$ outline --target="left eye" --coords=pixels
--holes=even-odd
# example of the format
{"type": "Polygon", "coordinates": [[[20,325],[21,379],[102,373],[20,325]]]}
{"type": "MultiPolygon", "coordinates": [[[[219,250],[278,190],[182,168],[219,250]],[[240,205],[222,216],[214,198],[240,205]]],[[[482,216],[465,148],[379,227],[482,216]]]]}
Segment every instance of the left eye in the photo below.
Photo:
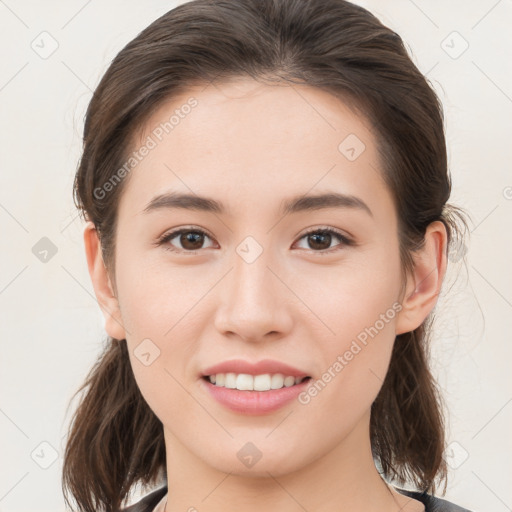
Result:
{"type": "MultiPolygon", "coordinates": [[[[166,234],[157,241],[157,245],[164,245],[166,250],[177,252],[185,252],[193,253],[202,248],[205,239],[211,239],[209,235],[202,230],[185,228],[166,234]],[[177,248],[169,243],[167,243],[176,238],[181,246],[177,248]]],[[[331,243],[335,237],[341,242],[334,247],[351,245],[352,241],[345,235],[335,230],[328,228],[323,228],[310,231],[301,236],[298,240],[306,239],[306,243],[316,252],[331,252],[331,243]]]]}
{"type": "Polygon", "coordinates": [[[334,238],[336,238],[342,243],[338,243],[335,247],[340,246],[347,246],[352,244],[351,240],[345,235],[335,230],[328,228],[324,228],[322,229],[316,229],[303,235],[299,240],[306,239],[306,243],[313,247],[319,248],[321,250],[313,252],[331,252],[332,247],[330,245],[334,238]]]}

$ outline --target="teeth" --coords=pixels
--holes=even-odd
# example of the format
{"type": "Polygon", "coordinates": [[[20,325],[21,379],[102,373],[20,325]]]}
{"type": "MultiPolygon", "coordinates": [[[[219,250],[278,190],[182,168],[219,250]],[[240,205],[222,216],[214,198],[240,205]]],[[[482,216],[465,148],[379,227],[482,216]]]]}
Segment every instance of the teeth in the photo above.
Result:
{"type": "Polygon", "coordinates": [[[228,373],[226,374],[225,375],[225,380],[224,387],[231,389],[237,388],[236,387],[236,374],[232,373],[228,373]]]}
{"type": "Polygon", "coordinates": [[[286,376],[282,374],[263,374],[254,376],[247,374],[223,373],[208,376],[210,382],[220,387],[225,387],[230,389],[264,391],[279,389],[283,387],[290,387],[303,381],[305,377],[300,377],[286,376]]]}

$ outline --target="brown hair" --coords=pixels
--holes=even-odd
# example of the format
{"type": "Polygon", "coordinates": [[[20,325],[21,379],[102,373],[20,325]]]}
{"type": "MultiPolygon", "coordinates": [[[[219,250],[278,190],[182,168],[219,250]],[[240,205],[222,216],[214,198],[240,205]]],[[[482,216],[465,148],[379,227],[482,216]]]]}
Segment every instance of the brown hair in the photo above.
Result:
{"type": "MultiPolygon", "coordinates": [[[[382,172],[394,199],[399,219],[400,251],[404,274],[413,267],[412,252],[421,246],[427,225],[440,219],[447,228],[449,240],[458,232],[456,216],[465,221],[458,210],[447,205],[451,187],[447,164],[442,108],[436,94],[410,58],[400,37],[365,9],[342,0],[194,0],[169,11],[146,28],[115,57],[95,91],[86,114],[82,155],[74,182],[74,201],[85,218],[94,222],[100,238],[105,263],[115,287],[114,251],[118,202],[127,178],[111,189],[106,197],[97,193],[123,164],[134,140],[151,114],[164,102],[193,85],[242,76],[270,82],[302,83],[328,91],[362,112],[372,125],[382,160],[382,172]]],[[[125,340],[109,339],[104,351],[76,394],[84,392],[72,422],[64,456],[63,489],[68,506],[67,490],[73,495],[81,512],[117,511],[135,484],[146,486],[157,483],[166,462],[162,424],[143,399],[132,373],[125,340]]],[[[437,481],[446,481],[444,422],[440,397],[428,364],[428,337],[432,315],[415,331],[396,336],[389,371],[371,410],[370,436],[374,457],[386,479],[434,492],[437,481]]]]}

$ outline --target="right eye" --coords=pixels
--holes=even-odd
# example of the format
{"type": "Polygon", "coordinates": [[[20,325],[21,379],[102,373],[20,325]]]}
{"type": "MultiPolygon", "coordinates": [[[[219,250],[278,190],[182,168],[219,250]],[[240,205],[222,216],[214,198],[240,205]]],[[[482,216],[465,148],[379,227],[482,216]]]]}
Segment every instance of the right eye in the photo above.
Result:
{"type": "Polygon", "coordinates": [[[195,254],[198,250],[203,248],[205,238],[211,238],[204,230],[193,228],[180,228],[180,229],[169,232],[160,237],[157,243],[158,246],[162,246],[167,250],[174,252],[179,252],[195,254]],[[177,248],[170,243],[173,239],[177,239],[177,242],[182,246],[177,248]]]}

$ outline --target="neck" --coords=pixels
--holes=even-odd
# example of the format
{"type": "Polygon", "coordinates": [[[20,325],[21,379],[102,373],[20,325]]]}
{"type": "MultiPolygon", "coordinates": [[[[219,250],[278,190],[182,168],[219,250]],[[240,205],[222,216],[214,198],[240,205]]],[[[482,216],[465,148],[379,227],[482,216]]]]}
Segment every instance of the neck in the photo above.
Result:
{"type": "Polygon", "coordinates": [[[167,457],[168,496],[165,512],[191,511],[225,512],[231,508],[248,512],[302,512],[312,510],[326,512],[349,510],[353,512],[383,511],[418,512],[425,510],[420,502],[402,495],[387,485],[376,469],[371,452],[369,437],[369,416],[365,418],[354,430],[329,452],[292,472],[281,473],[274,467],[260,468],[260,474],[236,474],[233,470],[224,472],[216,469],[189,451],[171,432],[164,428],[167,457]]]}

